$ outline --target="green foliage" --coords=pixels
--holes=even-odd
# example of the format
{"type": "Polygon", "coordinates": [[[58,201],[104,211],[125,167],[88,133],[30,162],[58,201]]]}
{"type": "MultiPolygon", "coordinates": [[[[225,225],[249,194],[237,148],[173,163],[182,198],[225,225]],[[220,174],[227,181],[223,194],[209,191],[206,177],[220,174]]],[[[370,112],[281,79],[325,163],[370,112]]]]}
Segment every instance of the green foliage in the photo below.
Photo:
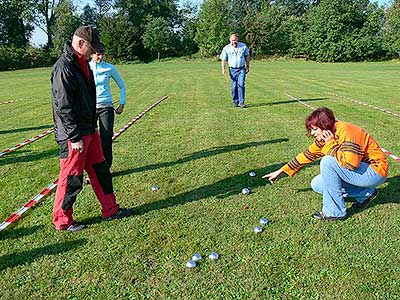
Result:
{"type": "Polygon", "coordinates": [[[30,47],[22,48],[18,48],[14,46],[0,46],[0,71],[22,69],[40,67],[48,66],[54,63],[54,58],[45,51],[41,49],[30,47]]]}
{"type": "Polygon", "coordinates": [[[384,39],[384,43],[385,47],[390,53],[395,54],[400,57],[400,0],[394,0],[391,6],[387,9],[386,14],[386,19],[383,30],[384,39]]]}
{"type": "Polygon", "coordinates": [[[22,48],[28,46],[29,38],[33,29],[33,27],[29,24],[24,16],[26,16],[26,12],[27,8],[25,2],[21,1],[13,0],[2,0],[0,3],[0,45],[10,46],[14,46],[18,48],[22,48]]]}
{"type": "Polygon", "coordinates": [[[229,35],[233,32],[234,28],[231,19],[231,9],[230,11],[228,0],[207,0],[202,3],[197,25],[197,30],[195,40],[199,46],[201,55],[208,56],[216,55],[221,52],[222,48],[229,42],[229,35]]]}
{"type": "Polygon", "coordinates": [[[97,16],[96,13],[95,8],[91,7],[88,3],[83,9],[83,11],[81,15],[80,16],[80,20],[82,25],[96,25],[98,26],[97,16]]]}
{"type": "Polygon", "coordinates": [[[376,57],[381,51],[379,32],[383,17],[383,11],[374,4],[370,4],[368,0],[321,0],[319,4],[312,6],[309,13],[305,16],[306,31],[302,34],[300,43],[303,48],[301,53],[319,61],[328,61],[332,62],[371,59],[376,57]]]}
{"type": "Polygon", "coordinates": [[[177,53],[180,55],[190,55],[196,53],[199,49],[197,43],[195,42],[195,38],[197,27],[197,14],[198,16],[197,6],[189,1],[185,1],[182,5],[181,9],[179,11],[179,23],[176,28],[177,37],[176,46],[179,45],[177,48],[177,53]]]}
{"type": "Polygon", "coordinates": [[[124,62],[137,60],[139,55],[142,53],[141,50],[140,36],[136,27],[133,26],[126,14],[113,17],[103,17],[100,23],[101,33],[101,38],[104,44],[105,44],[107,56],[111,58],[114,61],[124,62]]]}
{"type": "Polygon", "coordinates": [[[143,35],[143,44],[145,48],[149,49],[158,53],[158,62],[160,59],[160,54],[167,51],[171,48],[173,44],[174,34],[171,27],[169,25],[162,17],[156,17],[158,18],[153,18],[146,24],[145,31],[143,35]]]}
{"type": "Polygon", "coordinates": [[[76,9],[73,4],[71,0],[66,0],[58,6],[55,13],[55,17],[56,21],[54,25],[54,29],[53,32],[55,33],[53,41],[54,43],[54,49],[52,49],[52,55],[56,57],[60,56],[63,50],[65,43],[69,40],[71,40],[74,33],[77,28],[81,25],[80,20],[76,15],[76,9]]]}

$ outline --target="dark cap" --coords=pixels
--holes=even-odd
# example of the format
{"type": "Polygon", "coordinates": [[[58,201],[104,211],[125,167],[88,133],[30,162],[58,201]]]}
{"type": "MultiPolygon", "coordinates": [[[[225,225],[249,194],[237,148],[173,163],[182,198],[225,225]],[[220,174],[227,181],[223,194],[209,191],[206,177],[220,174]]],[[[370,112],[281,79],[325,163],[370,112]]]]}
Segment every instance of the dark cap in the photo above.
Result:
{"type": "Polygon", "coordinates": [[[92,47],[96,52],[100,53],[104,51],[104,47],[101,45],[99,33],[97,29],[91,26],[81,26],[75,31],[74,35],[75,35],[89,42],[92,47]]]}

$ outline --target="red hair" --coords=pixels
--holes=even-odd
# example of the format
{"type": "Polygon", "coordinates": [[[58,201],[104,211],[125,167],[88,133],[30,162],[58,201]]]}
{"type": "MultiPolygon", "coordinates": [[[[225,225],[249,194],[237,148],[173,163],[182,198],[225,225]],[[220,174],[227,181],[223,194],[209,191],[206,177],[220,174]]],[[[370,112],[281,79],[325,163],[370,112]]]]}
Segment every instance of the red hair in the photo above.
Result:
{"type": "Polygon", "coordinates": [[[305,122],[305,126],[308,133],[309,134],[310,134],[312,127],[317,127],[321,129],[322,130],[328,130],[332,132],[334,132],[334,127],[336,120],[336,119],[333,113],[329,108],[325,107],[320,107],[312,112],[306,119],[305,122]]]}

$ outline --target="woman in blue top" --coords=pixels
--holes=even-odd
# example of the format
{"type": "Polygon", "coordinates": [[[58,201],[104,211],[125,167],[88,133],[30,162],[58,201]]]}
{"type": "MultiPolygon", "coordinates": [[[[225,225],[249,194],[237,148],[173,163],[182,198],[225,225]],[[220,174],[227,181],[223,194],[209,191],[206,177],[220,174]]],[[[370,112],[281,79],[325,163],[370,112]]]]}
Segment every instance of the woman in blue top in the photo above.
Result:
{"type": "Polygon", "coordinates": [[[90,63],[90,67],[93,72],[96,86],[96,102],[97,118],[99,122],[100,135],[102,143],[102,147],[107,167],[110,168],[112,164],[112,142],[114,122],[114,111],[118,114],[122,114],[126,100],[126,90],[124,82],[114,65],[103,61],[105,52],[104,45],[102,45],[103,47],[102,51],[92,55],[92,60],[90,63]],[[119,106],[115,109],[114,109],[110,87],[110,79],[113,79],[119,88],[120,92],[119,106]]]}

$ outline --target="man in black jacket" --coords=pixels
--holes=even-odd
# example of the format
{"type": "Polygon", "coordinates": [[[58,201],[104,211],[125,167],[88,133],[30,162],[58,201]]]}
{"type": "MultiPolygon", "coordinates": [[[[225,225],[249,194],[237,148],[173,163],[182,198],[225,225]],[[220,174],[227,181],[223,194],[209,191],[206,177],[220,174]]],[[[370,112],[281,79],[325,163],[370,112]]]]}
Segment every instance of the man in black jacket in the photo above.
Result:
{"type": "Polygon", "coordinates": [[[51,76],[51,84],[55,138],[60,148],[60,173],[53,211],[53,223],[57,230],[79,231],[86,226],[73,220],[73,205],[78,194],[82,189],[84,169],[88,174],[93,188],[102,208],[102,217],[107,220],[118,219],[132,215],[132,209],[123,209],[117,204],[113,190],[111,174],[105,163],[99,135],[96,129],[96,91],[93,75],[88,65],[88,61],[92,53],[101,52],[101,45],[98,31],[90,26],[82,26],[75,31],[72,41],[65,44],[64,52],[53,68],[51,76]]]}

